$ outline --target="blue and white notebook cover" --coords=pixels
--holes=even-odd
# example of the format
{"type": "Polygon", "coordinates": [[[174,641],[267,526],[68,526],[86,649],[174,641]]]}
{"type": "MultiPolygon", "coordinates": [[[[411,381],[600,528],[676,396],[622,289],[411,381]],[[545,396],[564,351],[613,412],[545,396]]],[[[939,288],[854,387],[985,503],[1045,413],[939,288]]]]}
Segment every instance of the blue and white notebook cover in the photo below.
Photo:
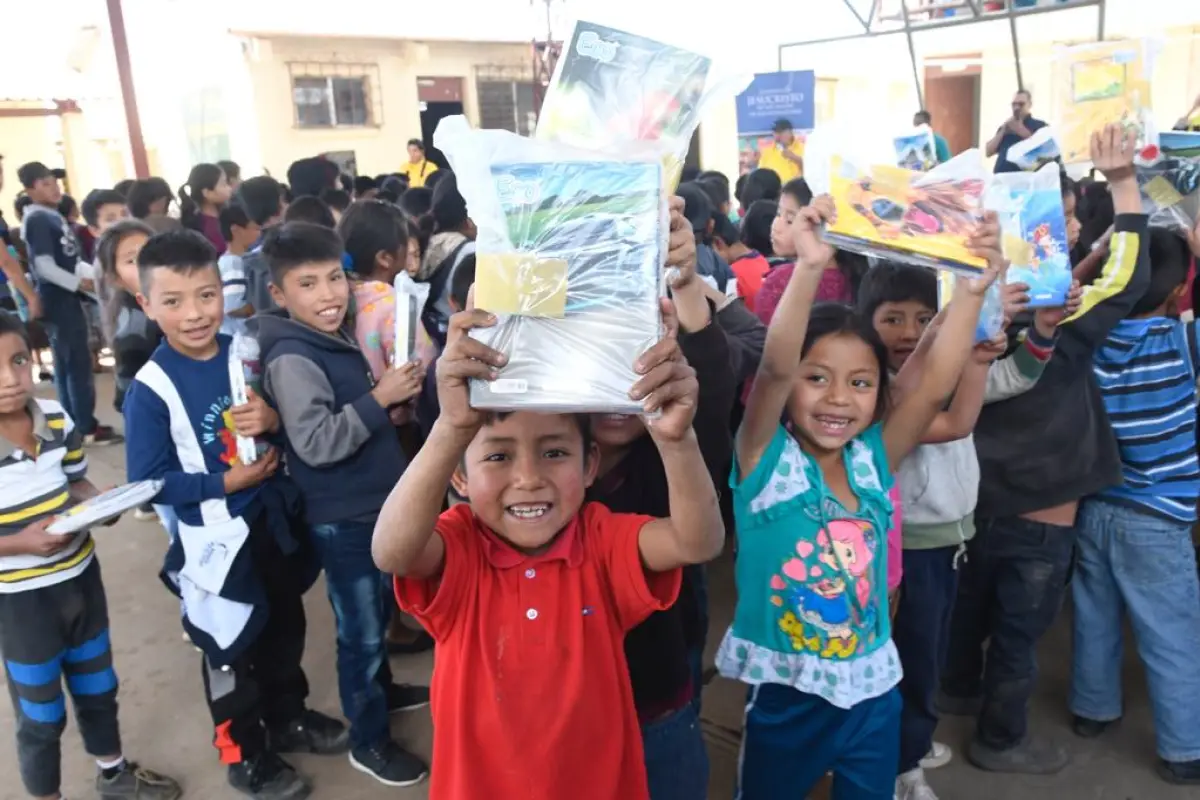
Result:
{"type": "Polygon", "coordinates": [[[1010,283],[1023,283],[1029,286],[1030,308],[1061,306],[1065,302],[1072,280],[1059,166],[1048,163],[1035,173],[1016,172],[995,174],[985,196],[985,208],[996,212],[1000,222],[1004,255],[1011,261],[1006,280],[1010,283]]]}

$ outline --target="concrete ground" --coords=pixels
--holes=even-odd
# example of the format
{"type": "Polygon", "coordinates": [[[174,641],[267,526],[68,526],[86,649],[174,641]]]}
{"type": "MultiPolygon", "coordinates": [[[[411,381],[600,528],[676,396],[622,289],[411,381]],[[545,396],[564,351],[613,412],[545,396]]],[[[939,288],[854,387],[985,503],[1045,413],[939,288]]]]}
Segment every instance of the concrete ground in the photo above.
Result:
{"type": "MultiPolygon", "coordinates": [[[[128,519],[96,534],[107,589],[117,670],[121,680],[121,719],[127,755],[180,779],[188,798],[233,798],[210,742],[212,731],[202,692],[197,653],[181,639],[177,605],[156,577],[167,542],[161,527],[128,519]]],[[[966,720],[946,720],[937,737],[953,747],[957,756],[949,766],[930,774],[930,782],[943,800],[1200,800],[1200,790],[1171,787],[1157,780],[1152,725],[1142,672],[1131,652],[1126,662],[1127,707],[1124,721],[1098,741],[1083,742],[1071,736],[1066,708],[1070,660],[1068,611],[1047,640],[1040,655],[1043,671],[1034,703],[1033,725],[1067,743],[1074,757],[1071,767],[1058,776],[1043,778],[992,775],[975,770],[958,757],[971,728],[966,720]]],[[[716,677],[704,691],[704,724],[712,760],[711,799],[727,800],[732,797],[744,696],[743,687],[716,677]]],[[[338,713],[332,616],[320,585],[308,594],[309,630],[305,664],[311,686],[310,706],[328,713],[338,713]]],[[[408,790],[387,789],[353,770],[345,758],[296,757],[295,766],[313,777],[317,787],[314,797],[343,800],[384,797],[412,800],[427,797],[427,785],[408,790]]],[[[83,752],[72,725],[64,736],[64,794],[71,798],[91,797],[94,765],[83,752]]],[[[732,560],[727,558],[712,566],[713,614],[710,648],[714,650],[733,612],[732,560]]],[[[393,730],[400,741],[427,759],[431,751],[431,725],[427,710],[394,717],[393,730]]],[[[118,484],[125,478],[122,448],[90,450],[91,477],[98,486],[118,484]]],[[[22,799],[11,735],[0,746],[0,800],[22,799]]],[[[398,680],[428,682],[432,666],[431,654],[392,660],[398,680]]],[[[111,382],[101,376],[98,387],[102,417],[112,394],[111,382]]],[[[0,730],[12,731],[13,720],[9,704],[0,702],[0,730]]]]}

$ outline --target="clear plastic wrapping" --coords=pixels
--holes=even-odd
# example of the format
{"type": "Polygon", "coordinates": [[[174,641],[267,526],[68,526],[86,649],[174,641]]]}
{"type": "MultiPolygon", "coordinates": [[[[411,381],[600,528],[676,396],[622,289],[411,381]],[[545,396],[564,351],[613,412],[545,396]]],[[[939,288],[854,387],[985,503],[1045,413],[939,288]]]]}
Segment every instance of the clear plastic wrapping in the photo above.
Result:
{"type": "MultiPolygon", "coordinates": [[[[249,402],[249,390],[261,395],[261,376],[260,349],[257,341],[254,337],[241,334],[235,334],[231,343],[229,355],[229,369],[232,406],[240,406],[249,402]]],[[[236,435],[237,456],[242,464],[253,464],[266,448],[265,444],[259,442],[253,437],[236,435]]]]}
{"type": "Polygon", "coordinates": [[[923,124],[911,130],[894,138],[893,142],[896,153],[897,165],[902,168],[917,171],[927,171],[933,169],[938,163],[934,134],[929,125],[923,124]]]}
{"type": "Polygon", "coordinates": [[[580,411],[638,413],[642,408],[627,395],[637,377],[632,368],[636,358],[661,337],[658,301],[664,292],[663,273],[668,227],[661,148],[628,147],[622,159],[496,131],[472,131],[461,117],[442,121],[434,140],[450,161],[477,230],[474,305],[497,314],[497,326],[473,331],[474,336],[509,356],[496,381],[471,384],[472,407],[495,410],[580,411]]]}
{"type": "Polygon", "coordinates": [[[1164,157],[1187,158],[1200,158],[1200,131],[1167,131],[1160,133],[1159,142],[1161,152],[1164,157]]]}
{"type": "Polygon", "coordinates": [[[1137,130],[1139,158],[1152,161],[1157,155],[1158,137],[1151,111],[1151,80],[1158,43],[1150,39],[1123,41],[1109,41],[1059,48],[1056,53],[1054,85],[1058,91],[1055,105],[1057,114],[1056,128],[1064,162],[1070,164],[1090,161],[1090,139],[1093,132],[1113,122],[1137,130]]]}
{"type": "Polygon", "coordinates": [[[1136,166],[1136,176],[1142,196],[1144,212],[1148,215],[1151,226],[1171,229],[1186,233],[1194,228],[1200,211],[1200,158],[1163,157],[1152,164],[1136,166]]]}
{"type": "Polygon", "coordinates": [[[835,156],[829,177],[830,193],[836,205],[837,217],[826,229],[825,238],[837,247],[884,259],[972,275],[980,274],[986,267],[986,261],[970,253],[965,243],[972,229],[982,219],[982,196],[988,175],[978,150],[969,150],[926,173],[912,171],[889,165],[880,165],[863,168],[835,156]]]}
{"type": "Polygon", "coordinates": [[[1010,147],[1006,156],[1008,161],[1025,171],[1036,171],[1049,163],[1056,163],[1062,156],[1061,149],[1052,129],[1048,126],[1037,130],[1028,138],[1014,144],[1010,147]]]}
{"type": "Polygon", "coordinates": [[[1035,172],[1001,173],[994,175],[985,193],[984,208],[996,212],[1001,226],[1003,253],[1010,263],[1006,281],[1029,285],[1030,308],[1055,307],[1065,303],[1072,279],[1066,224],[1059,167],[1051,162],[1035,172]]]}
{"type": "MultiPolygon", "coordinates": [[[[994,339],[1004,330],[1004,315],[1003,288],[1005,284],[1004,276],[999,276],[986,290],[973,340],[977,344],[994,339]]],[[[945,307],[952,298],[958,276],[950,272],[942,271],[938,273],[938,296],[939,310],[945,307]]]]}
{"type": "Polygon", "coordinates": [[[47,532],[54,535],[65,535],[77,533],[113,519],[152,500],[162,490],[164,480],[144,480],[123,485],[109,490],[78,504],[59,516],[47,528],[47,532]]]}
{"type": "Polygon", "coordinates": [[[400,367],[414,358],[417,346],[417,336],[423,310],[430,295],[431,287],[429,283],[415,281],[405,272],[400,272],[394,279],[395,304],[394,341],[391,367],[400,367]]]}
{"type": "Polygon", "coordinates": [[[662,142],[666,189],[677,187],[691,139],[706,106],[716,98],[731,98],[747,86],[752,76],[714,68],[713,60],[705,55],[598,23],[582,20],[575,22],[546,93],[535,133],[536,137],[585,149],[612,152],[631,142],[662,142]]]}

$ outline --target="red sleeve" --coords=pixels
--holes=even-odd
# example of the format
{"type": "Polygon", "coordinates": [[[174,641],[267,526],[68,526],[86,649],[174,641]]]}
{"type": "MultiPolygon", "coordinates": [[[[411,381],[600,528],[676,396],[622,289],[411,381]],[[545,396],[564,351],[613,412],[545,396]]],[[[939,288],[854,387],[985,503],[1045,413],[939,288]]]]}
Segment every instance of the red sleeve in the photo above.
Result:
{"type": "Polygon", "coordinates": [[[415,579],[396,577],[394,581],[396,599],[400,608],[417,619],[436,641],[442,642],[449,636],[458,618],[470,586],[477,584],[481,554],[474,519],[469,505],[464,503],[455,506],[440,515],[435,529],[444,541],[445,555],[441,575],[427,579],[415,579]]]}
{"type": "Polygon", "coordinates": [[[604,566],[618,621],[625,631],[629,631],[647,618],[651,613],[667,609],[675,603],[681,587],[682,570],[678,569],[657,573],[646,570],[642,562],[638,542],[641,529],[655,518],[636,514],[615,514],[600,503],[589,503],[584,512],[587,538],[590,543],[587,552],[597,554],[604,566]]]}
{"type": "Polygon", "coordinates": [[[764,324],[769,326],[772,318],[795,268],[791,263],[772,268],[766,275],[754,304],[755,312],[764,324]]]}

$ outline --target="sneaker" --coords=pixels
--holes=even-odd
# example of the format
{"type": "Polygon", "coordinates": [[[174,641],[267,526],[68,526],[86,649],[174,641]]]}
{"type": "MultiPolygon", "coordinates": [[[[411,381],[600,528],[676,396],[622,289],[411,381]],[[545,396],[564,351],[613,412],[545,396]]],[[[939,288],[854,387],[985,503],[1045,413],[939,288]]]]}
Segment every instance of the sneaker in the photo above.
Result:
{"type": "Polygon", "coordinates": [[[1111,720],[1105,721],[1089,719],[1078,715],[1073,715],[1072,729],[1075,734],[1081,738],[1090,739],[1096,738],[1102,735],[1105,731],[1119,720],[1111,720]]]}
{"type": "Polygon", "coordinates": [[[124,437],[116,432],[112,427],[103,425],[97,425],[93,432],[84,437],[84,444],[91,446],[109,446],[119,444],[124,442],[124,437]]]}
{"type": "Polygon", "coordinates": [[[389,713],[395,713],[418,709],[429,705],[430,695],[428,687],[405,684],[397,684],[393,683],[386,687],[387,705],[389,713]]]}
{"type": "Polygon", "coordinates": [[[940,742],[934,741],[930,750],[925,757],[920,760],[919,765],[922,769],[927,770],[936,769],[947,765],[952,759],[953,755],[950,747],[940,742]]]}
{"type": "Polygon", "coordinates": [[[311,794],[312,786],[287,763],[276,754],[268,751],[254,759],[231,765],[228,771],[228,783],[236,790],[257,800],[302,800],[311,794]]]}
{"type": "Polygon", "coordinates": [[[936,708],[942,713],[952,716],[975,717],[981,713],[983,704],[982,696],[973,696],[961,697],[950,695],[940,689],[936,698],[936,708]]]}
{"type": "Polygon", "coordinates": [[[276,753],[333,755],[347,752],[349,748],[349,734],[346,725],[340,721],[312,710],[306,710],[299,719],[281,728],[268,729],[267,735],[269,746],[276,753]]]}
{"type": "Polygon", "coordinates": [[[406,751],[393,741],[389,739],[376,746],[355,748],[350,752],[349,761],[356,770],[370,775],[383,784],[395,787],[404,787],[416,785],[425,779],[428,774],[428,769],[420,759],[406,751]]]}
{"type": "Polygon", "coordinates": [[[142,767],[132,762],[126,762],[113,777],[105,777],[102,773],[96,777],[96,791],[101,800],[176,800],[182,796],[182,789],[175,780],[142,767]]]}
{"type": "Polygon", "coordinates": [[[433,649],[435,645],[434,639],[425,631],[420,631],[412,640],[403,642],[391,640],[387,641],[387,651],[389,655],[412,655],[426,652],[433,649]]]}
{"type": "Polygon", "coordinates": [[[938,800],[937,796],[927,782],[922,768],[918,768],[902,774],[896,780],[894,800],[938,800]]]}
{"type": "Polygon", "coordinates": [[[992,748],[975,739],[971,741],[967,751],[968,760],[978,768],[993,772],[1044,775],[1056,774],[1066,767],[1070,760],[1066,750],[1056,743],[1028,735],[1024,740],[1014,747],[1002,750],[992,748]]]}
{"type": "Polygon", "coordinates": [[[1164,780],[1175,785],[1200,785],[1200,760],[1194,760],[1183,762],[1174,762],[1163,760],[1158,764],[1158,774],[1164,780]]]}
{"type": "Polygon", "coordinates": [[[153,522],[158,521],[158,515],[151,504],[146,504],[139,507],[135,510],[133,515],[135,520],[139,522],[153,522]]]}

